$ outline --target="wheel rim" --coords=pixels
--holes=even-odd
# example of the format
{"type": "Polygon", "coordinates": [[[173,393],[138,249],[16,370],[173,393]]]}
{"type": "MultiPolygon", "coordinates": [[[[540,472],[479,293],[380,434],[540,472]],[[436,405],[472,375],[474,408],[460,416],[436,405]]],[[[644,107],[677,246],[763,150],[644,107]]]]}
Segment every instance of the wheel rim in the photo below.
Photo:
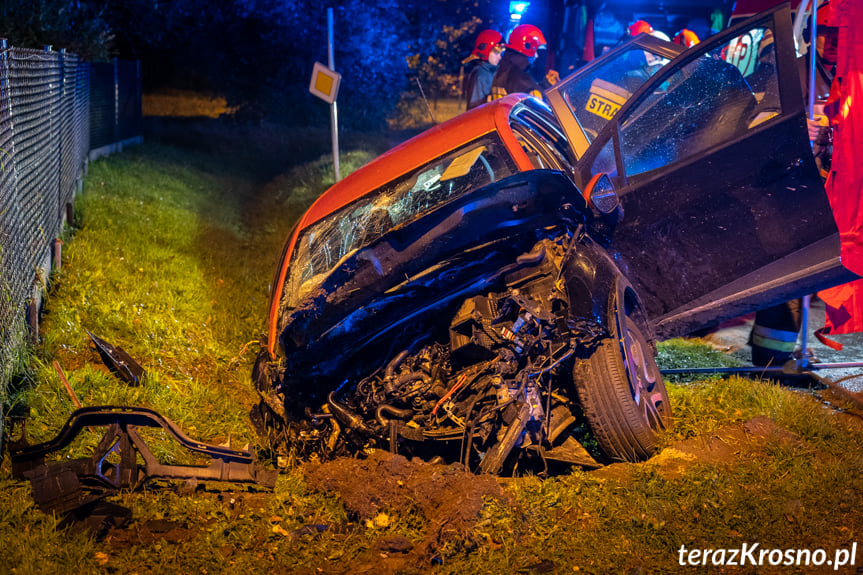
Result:
{"type": "Polygon", "coordinates": [[[619,331],[623,336],[620,342],[627,378],[629,383],[631,396],[641,416],[651,429],[657,431],[665,429],[666,404],[661,388],[662,384],[660,375],[650,353],[650,349],[645,338],[634,322],[626,321],[627,318],[618,316],[618,326],[624,328],[619,331]]]}

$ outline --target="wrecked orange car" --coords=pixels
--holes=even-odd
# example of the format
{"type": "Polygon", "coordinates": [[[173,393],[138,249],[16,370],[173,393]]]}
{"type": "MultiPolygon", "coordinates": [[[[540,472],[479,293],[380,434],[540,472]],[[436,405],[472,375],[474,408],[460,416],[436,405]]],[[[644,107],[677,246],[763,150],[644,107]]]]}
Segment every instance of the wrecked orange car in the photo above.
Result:
{"type": "Polygon", "coordinates": [[[332,187],[302,217],[289,237],[273,284],[268,337],[255,365],[254,380],[263,400],[253,415],[261,431],[300,457],[359,454],[373,448],[461,464],[472,472],[505,473],[647,458],[656,448],[658,435],[670,424],[671,407],[655,357],[655,342],[843,281],[848,275],[839,263],[835,224],[807,140],[787,7],[769,11],[687,50],[644,34],[631,40],[556,85],[542,101],[514,94],[466,113],[395,148],[332,187]],[[751,54],[739,53],[742,37],[774,40],[748,44],[751,54]]]}

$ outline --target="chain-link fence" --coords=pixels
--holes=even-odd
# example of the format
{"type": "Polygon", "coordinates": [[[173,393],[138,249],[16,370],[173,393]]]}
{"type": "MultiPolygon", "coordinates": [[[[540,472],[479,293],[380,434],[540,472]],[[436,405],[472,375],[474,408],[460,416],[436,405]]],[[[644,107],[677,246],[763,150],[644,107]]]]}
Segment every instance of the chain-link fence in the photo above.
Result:
{"type": "Polygon", "coordinates": [[[65,51],[37,50],[8,47],[5,40],[0,39],[0,448],[2,444],[3,405],[7,402],[9,382],[21,363],[29,335],[28,322],[35,325],[39,302],[59,244],[57,240],[67,219],[71,217],[74,198],[86,169],[92,140],[98,140],[99,155],[122,148],[122,142],[140,140],[141,97],[140,67],[138,62],[88,63],[65,51]],[[91,103],[91,82],[95,75],[100,79],[98,97],[91,103]],[[101,123],[97,133],[91,137],[91,117],[101,123]]]}
{"type": "Polygon", "coordinates": [[[123,144],[140,141],[141,127],[141,75],[140,62],[115,60],[108,63],[92,63],[90,81],[90,132],[91,142],[90,159],[122,149],[123,144]]]}

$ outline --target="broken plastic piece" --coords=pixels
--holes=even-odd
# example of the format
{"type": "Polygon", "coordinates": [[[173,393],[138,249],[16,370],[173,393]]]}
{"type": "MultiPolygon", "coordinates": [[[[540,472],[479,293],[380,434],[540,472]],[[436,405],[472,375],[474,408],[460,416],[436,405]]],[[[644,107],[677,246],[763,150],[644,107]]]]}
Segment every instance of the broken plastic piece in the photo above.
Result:
{"type": "Polygon", "coordinates": [[[117,373],[123,379],[128,383],[132,385],[140,385],[142,379],[145,374],[144,368],[138,363],[125,351],[121,348],[113,345],[85,330],[91,339],[95,344],[104,362],[117,373]]]}

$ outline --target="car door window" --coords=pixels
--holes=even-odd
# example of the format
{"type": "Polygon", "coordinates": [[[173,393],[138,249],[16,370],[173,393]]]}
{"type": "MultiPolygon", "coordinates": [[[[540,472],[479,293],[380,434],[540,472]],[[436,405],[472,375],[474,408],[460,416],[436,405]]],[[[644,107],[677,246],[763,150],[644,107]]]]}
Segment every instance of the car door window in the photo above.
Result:
{"type": "Polygon", "coordinates": [[[615,57],[608,60],[565,86],[562,92],[566,104],[577,118],[589,141],[593,140],[605,125],[637,89],[666,64],[669,60],[640,46],[634,46],[615,57]]]}
{"type": "MultiPolygon", "coordinates": [[[[775,55],[772,49],[772,31],[765,26],[748,30],[690,62],[660,85],[660,89],[645,95],[639,104],[629,110],[620,125],[620,140],[626,178],[660,169],[671,164],[685,160],[753,129],[781,113],[775,55]]],[[[595,161],[593,173],[608,167],[607,154],[600,154],[595,161]]]]}

